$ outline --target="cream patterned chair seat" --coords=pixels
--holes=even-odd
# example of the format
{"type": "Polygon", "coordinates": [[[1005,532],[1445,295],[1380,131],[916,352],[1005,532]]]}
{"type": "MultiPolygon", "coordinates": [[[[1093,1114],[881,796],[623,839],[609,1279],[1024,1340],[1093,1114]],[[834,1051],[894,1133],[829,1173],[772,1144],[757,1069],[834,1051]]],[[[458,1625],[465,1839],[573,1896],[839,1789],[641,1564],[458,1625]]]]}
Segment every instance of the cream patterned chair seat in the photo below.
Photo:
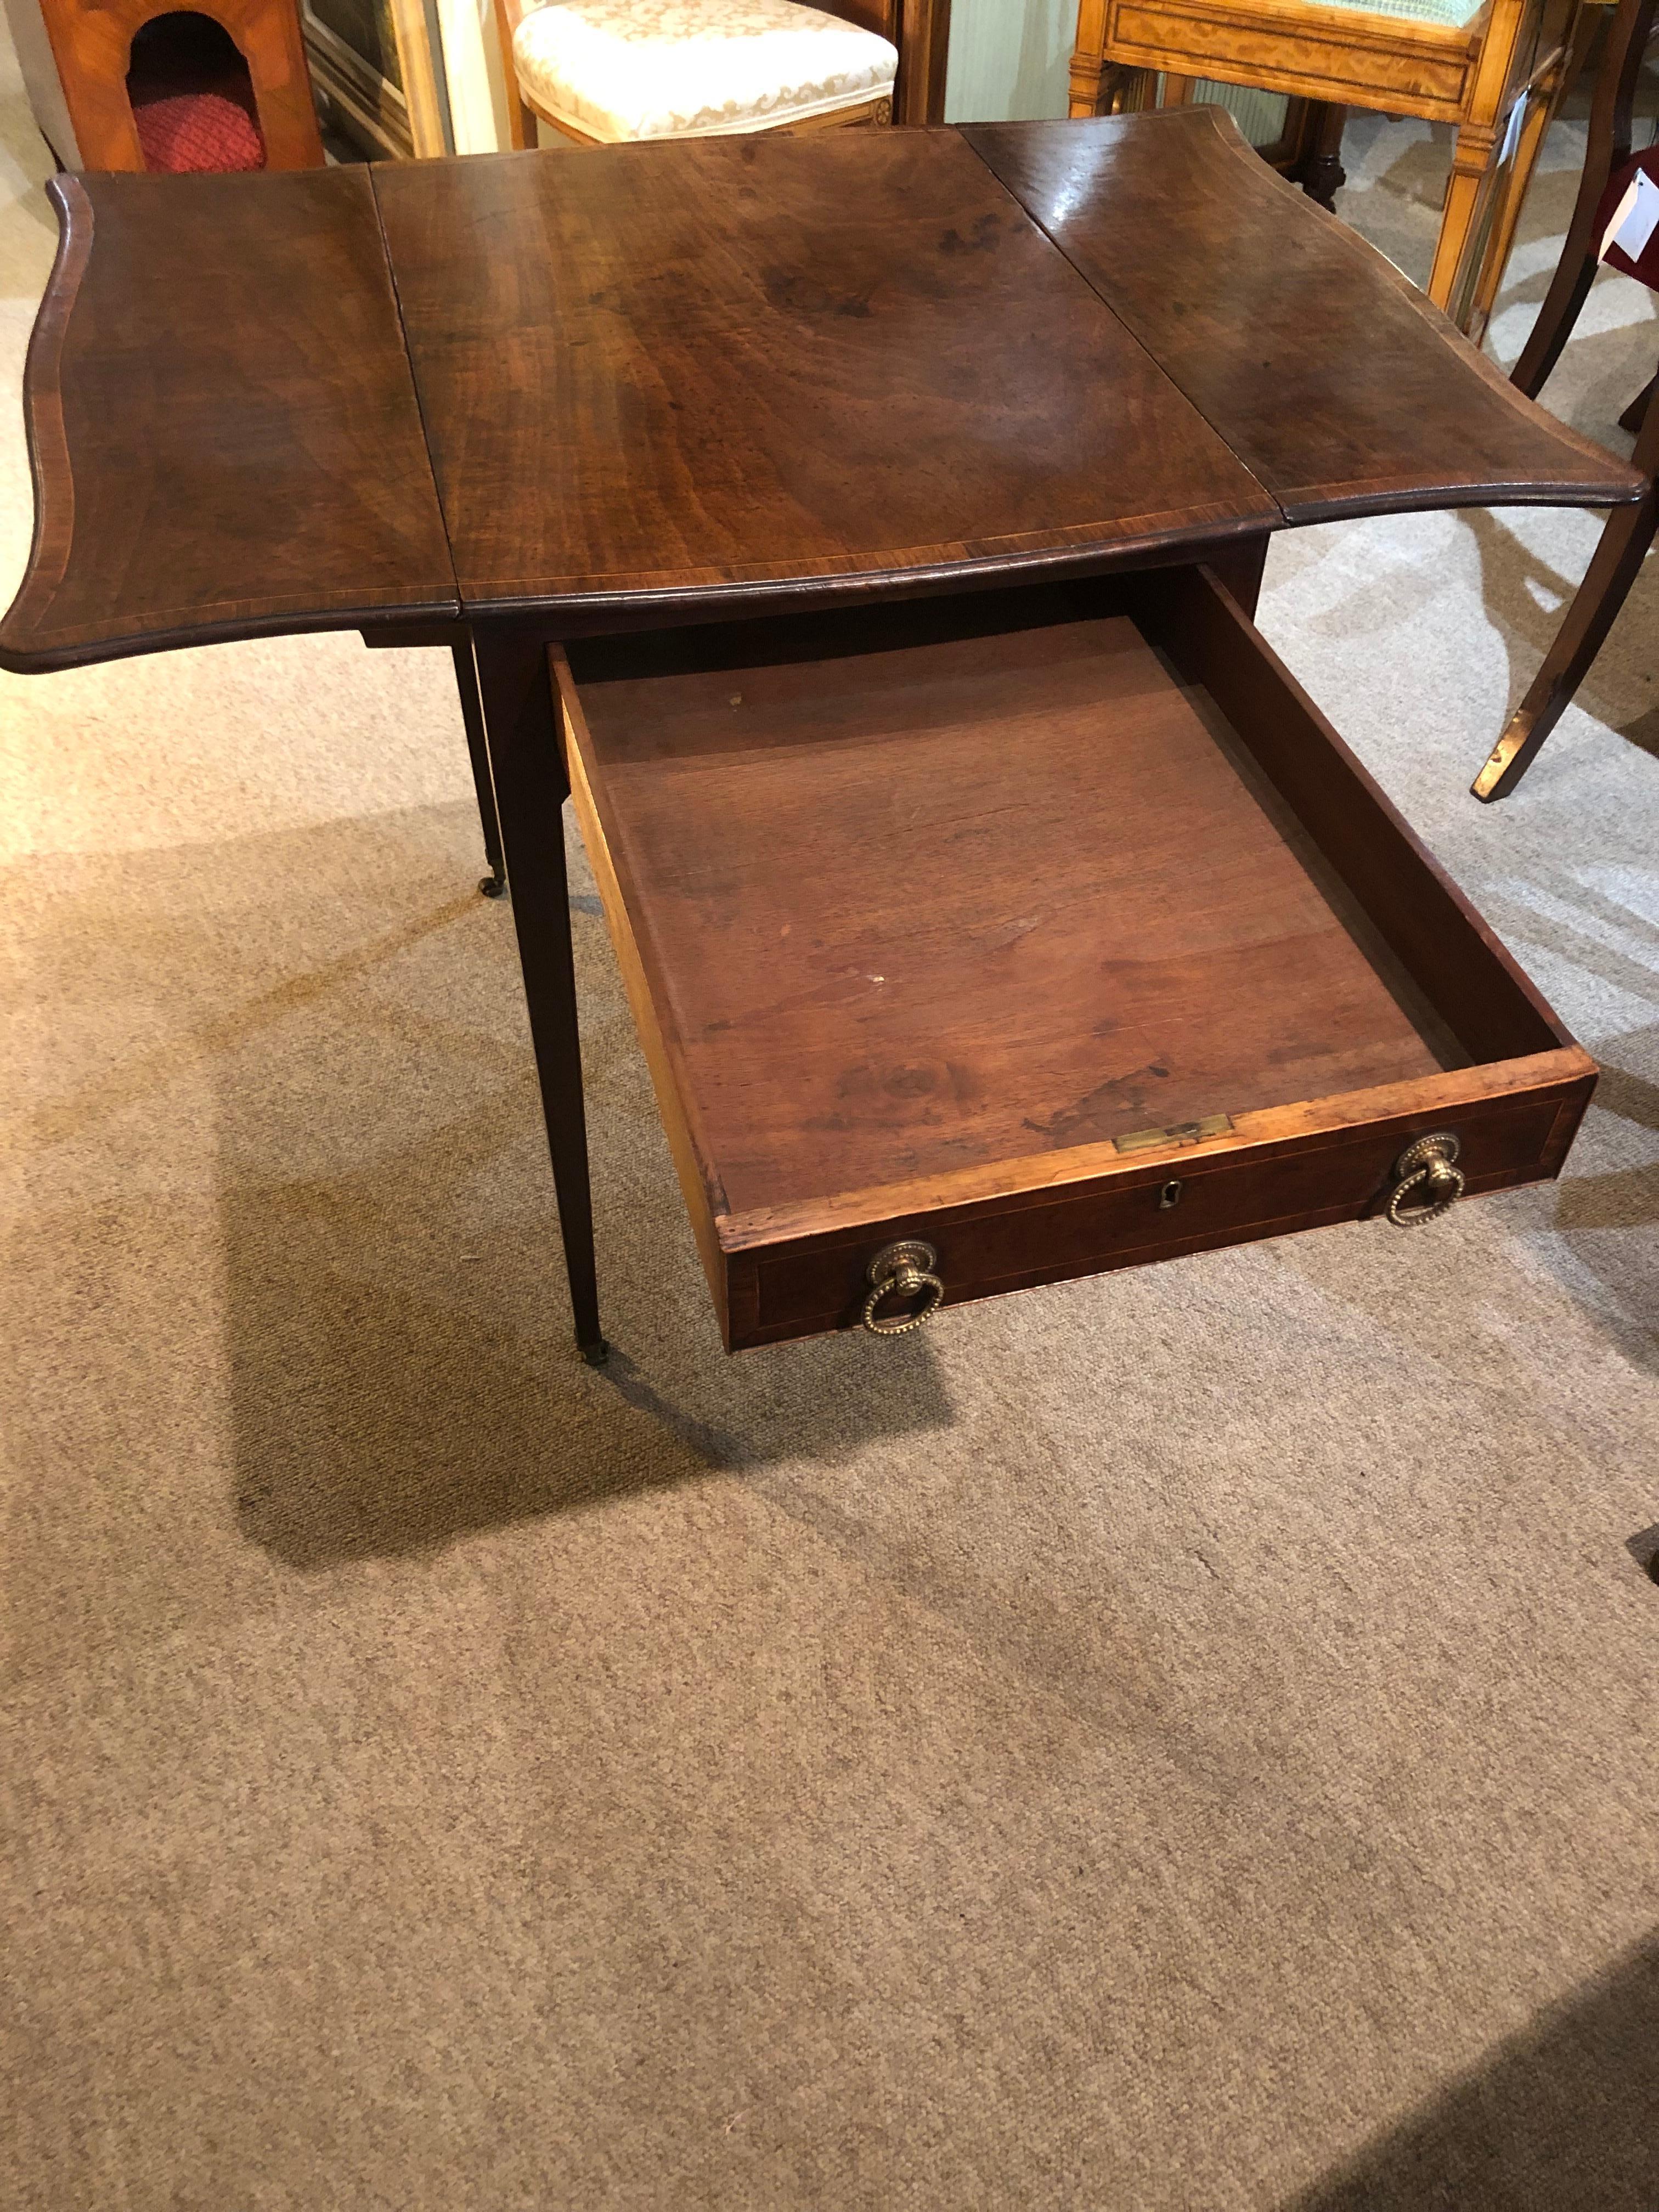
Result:
{"type": "Polygon", "coordinates": [[[891,100],[898,57],[895,46],[874,33],[793,0],[553,0],[521,17],[510,48],[520,94],[530,106],[572,137],[599,143],[738,133],[834,121],[846,111],[863,112],[891,100]]]}

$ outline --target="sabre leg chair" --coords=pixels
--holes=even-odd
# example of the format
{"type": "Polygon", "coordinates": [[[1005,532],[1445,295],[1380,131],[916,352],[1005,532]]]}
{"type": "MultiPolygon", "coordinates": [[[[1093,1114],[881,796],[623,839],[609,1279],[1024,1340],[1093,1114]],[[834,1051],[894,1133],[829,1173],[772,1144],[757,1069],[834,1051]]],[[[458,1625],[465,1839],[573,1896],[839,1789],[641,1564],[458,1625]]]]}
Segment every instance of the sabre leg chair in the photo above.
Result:
{"type": "MultiPolygon", "coordinates": [[[[1650,482],[1641,502],[1613,509],[1569,612],[1534,680],[1472,786],[1474,795],[1490,803],[1512,793],[1583,681],[1628,595],[1659,526],[1659,497],[1653,481],[1659,466],[1659,405],[1650,404],[1651,382],[1620,420],[1638,433],[1632,463],[1650,482]]],[[[1536,398],[1567,342],[1595,276],[1603,225],[1598,217],[1613,179],[1630,161],[1633,100],[1659,0],[1620,0],[1595,92],[1584,169],[1561,258],[1535,324],[1512,374],[1511,381],[1530,398],[1536,398]]]]}

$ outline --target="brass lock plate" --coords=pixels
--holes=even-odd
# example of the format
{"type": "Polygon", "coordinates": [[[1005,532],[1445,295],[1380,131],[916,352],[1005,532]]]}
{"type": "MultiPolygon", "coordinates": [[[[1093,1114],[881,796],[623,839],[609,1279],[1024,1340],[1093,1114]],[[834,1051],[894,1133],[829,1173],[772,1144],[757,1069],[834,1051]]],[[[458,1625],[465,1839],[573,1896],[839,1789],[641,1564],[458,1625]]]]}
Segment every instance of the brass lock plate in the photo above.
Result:
{"type": "Polygon", "coordinates": [[[1231,1115],[1220,1114],[1194,1121],[1141,1130],[1114,1138],[1115,1149],[1125,1154],[1164,1146],[1196,1145],[1231,1132],[1234,1126],[1231,1115]]]}

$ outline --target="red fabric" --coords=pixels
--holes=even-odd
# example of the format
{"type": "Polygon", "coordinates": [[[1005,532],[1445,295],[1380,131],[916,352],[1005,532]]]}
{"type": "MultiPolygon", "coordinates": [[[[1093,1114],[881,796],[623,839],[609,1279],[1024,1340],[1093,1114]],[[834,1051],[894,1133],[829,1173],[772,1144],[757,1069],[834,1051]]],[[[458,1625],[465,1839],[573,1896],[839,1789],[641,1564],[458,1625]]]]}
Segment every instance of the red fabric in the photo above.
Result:
{"type": "Polygon", "coordinates": [[[251,171],[264,167],[266,150],[257,125],[240,105],[216,93],[183,93],[135,106],[134,117],[147,170],[170,173],[251,171]]]}
{"type": "MultiPolygon", "coordinates": [[[[1644,171],[1659,183],[1659,144],[1620,167],[1612,179],[1597,209],[1591,249],[1599,252],[1601,240],[1626,191],[1638,171],[1644,171]]],[[[1637,261],[1616,246],[1611,245],[1601,258],[1610,266],[1638,279],[1650,288],[1659,291],[1659,229],[1656,231],[1637,261]]]]}

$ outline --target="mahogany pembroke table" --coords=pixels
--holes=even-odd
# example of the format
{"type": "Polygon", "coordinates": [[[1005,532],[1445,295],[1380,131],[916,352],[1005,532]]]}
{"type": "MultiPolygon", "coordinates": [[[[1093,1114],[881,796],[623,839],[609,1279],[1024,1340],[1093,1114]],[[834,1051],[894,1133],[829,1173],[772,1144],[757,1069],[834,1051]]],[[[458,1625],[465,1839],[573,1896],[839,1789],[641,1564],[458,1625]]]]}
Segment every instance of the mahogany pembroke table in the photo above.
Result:
{"type": "Polygon", "coordinates": [[[504,848],[580,1346],[601,1358],[562,830],[567,795],[581,826],[728,1349],[854,1325],[899,1334],[941,1304],[1374,1213],[1403,1222],[1560,1170],[1595,1070],[1252,626],[1267,538],[1284,526],[1421,507],[1636,501],[1641,479],[1519,397],[1382,258],[1273,176],[1213,109],[1077,122],[745,137],[246,176],[58,179],[61,250],[30,349],[26,400],[39,514],[30,567],[0,635],[3,665],[28,672],[258,635],[354,627],[374,645],[448,644],[463,680],[488,839],[504,848]]]}

